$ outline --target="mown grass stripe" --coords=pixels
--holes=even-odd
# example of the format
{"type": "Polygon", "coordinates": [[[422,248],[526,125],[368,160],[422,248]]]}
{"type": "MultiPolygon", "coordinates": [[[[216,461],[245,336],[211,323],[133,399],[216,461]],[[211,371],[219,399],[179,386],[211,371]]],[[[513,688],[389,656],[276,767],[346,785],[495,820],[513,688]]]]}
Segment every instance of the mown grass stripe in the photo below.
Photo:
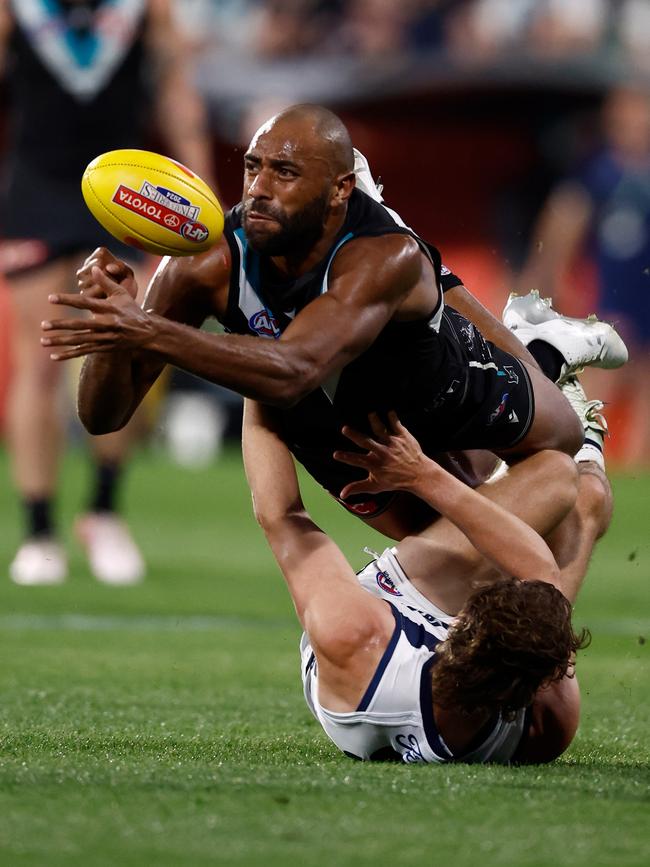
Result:
{"type": "Polygon", "coordinates": [[[239,615],[125,615],[90,615],[68,614],[49,615],[27,614],[0,615],[0,630],[15,631],[29,630],[40,631],[60,630],[65,631],[184,631],[194,631],[198,632],[249,629],[259,630],[291,628],[296,622],[289,618],[260,619],[243,617],[239,615]]]}
{"type": "MultiPolygon", "coordinates": [[[[288,618],[262,619],[237,615],[127,615],[58,614],[54,615],[29,614],[0,614],[0,629],[9,631],[28,630],[42,631],[51,630],[74,631],[194,631],[198,632],[246,629],[286,629],[295,625],[295,620],[288,618]]],[[[616,636],[643,635],[650,637],[650,618],[608,618],[590,617],[583,620],[593,633],[616,636]]]]}

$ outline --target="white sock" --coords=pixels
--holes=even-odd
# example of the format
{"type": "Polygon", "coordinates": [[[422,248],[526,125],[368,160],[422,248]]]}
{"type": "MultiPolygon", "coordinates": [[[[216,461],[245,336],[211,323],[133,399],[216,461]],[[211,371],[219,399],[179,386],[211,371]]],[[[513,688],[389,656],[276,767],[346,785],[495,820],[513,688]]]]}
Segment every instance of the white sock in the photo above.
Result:
{"type": "Polygon", "coordinates": [[[588,439],[586,439],[583,445],[577,454],[576,454],[574,459],[576,463],[585,462],[595,462],[605,471],[605,462],[602,448],[596,443],[588,439]]]}

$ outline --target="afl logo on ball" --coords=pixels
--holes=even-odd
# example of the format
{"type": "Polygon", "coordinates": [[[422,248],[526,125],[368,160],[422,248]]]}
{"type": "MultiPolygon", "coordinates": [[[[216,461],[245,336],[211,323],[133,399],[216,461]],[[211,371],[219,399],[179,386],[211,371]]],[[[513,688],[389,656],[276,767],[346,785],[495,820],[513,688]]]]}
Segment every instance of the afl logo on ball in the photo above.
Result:
{"type": "Polygon", "coordinates": [[[198,222],[188,221],[181,228],[180,233],[184,239],[197,243],[203,243],[207,238],[209,233],[207,227],[201,223],[198,222]]]}
{"type": "Polygon", "coordinates": [[[386,571],[378,571],[376,575],[376,580],[379,587],[390,595],[398,597],[404,595],[395,587],[394,583],[386,571]]]}

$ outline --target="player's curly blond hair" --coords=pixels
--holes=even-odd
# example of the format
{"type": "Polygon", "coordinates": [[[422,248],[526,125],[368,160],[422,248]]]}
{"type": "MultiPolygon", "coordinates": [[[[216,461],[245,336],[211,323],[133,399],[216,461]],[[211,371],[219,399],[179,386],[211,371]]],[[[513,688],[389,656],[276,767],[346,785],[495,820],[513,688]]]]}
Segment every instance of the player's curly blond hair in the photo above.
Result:
{"type": "Polygon", "coordinates": [[[468,713],[481,710],[491,712],[500,711],[504,717],[511,718],[516,711],[529,705],[540,687],[566,676],[577,650],[589,645],[590,637],[587,629],[575,634],[571,622],[571,605],[561,592],[551,584],[541,581],[521,581],[512,577],[483,587],[473,593],[461,610],[446,639],[437,649],[438,660],[432,670],[432,688],[433,702],[443,707],[460,709],[468,713]]]}

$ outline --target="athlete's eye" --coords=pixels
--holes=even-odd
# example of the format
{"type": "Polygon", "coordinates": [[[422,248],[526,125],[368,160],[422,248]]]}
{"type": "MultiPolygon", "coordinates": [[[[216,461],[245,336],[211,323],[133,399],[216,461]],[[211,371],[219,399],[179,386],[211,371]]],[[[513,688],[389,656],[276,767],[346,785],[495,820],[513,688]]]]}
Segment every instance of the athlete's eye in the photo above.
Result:
{"type": "Polygon", "coordinates": [[[285,179],[292,179],[298,176],[297,172],[287,167],[280,167],[278,170],[278,174],[280,178],[285,179]]]}

